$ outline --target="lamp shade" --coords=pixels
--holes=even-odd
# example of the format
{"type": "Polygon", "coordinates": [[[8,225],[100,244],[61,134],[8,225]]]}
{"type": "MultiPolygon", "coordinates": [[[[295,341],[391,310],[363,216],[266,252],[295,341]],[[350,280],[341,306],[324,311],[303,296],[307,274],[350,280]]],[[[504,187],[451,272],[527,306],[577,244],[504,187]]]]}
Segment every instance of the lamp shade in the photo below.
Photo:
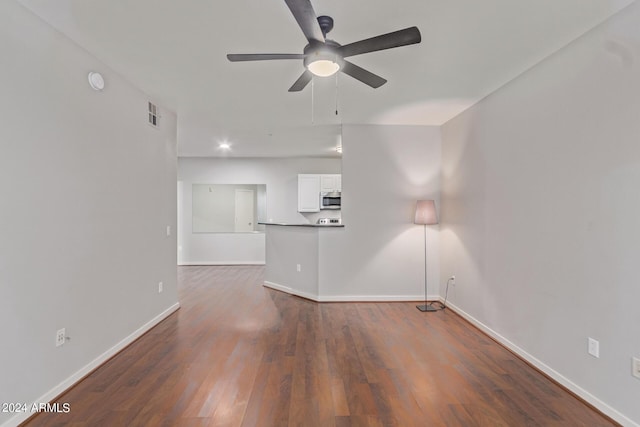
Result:
{"type": "Polygon", "coordinates": [[[435,207],[435,202],[432,200],[418,200],[416,204],[414,224],[434,225],[438,223],[437,215],[435,207]]]}

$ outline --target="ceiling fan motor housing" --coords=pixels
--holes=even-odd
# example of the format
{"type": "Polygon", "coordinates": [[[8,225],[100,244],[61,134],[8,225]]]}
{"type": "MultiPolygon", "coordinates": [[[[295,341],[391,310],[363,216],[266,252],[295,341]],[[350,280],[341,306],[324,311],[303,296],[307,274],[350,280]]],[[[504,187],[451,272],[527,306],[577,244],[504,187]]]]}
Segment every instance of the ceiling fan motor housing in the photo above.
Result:
{"type": "Polygon", "coordinates": [[[325,37],[332,29],[334,25],[334,22],[332,18],[328,16],[324,15],[316,17],[322,32],[325,37]]]}
{"type": "Polygon", "coordinates": [[[334,41],[326,39],[325,43],[309,44],[304,48],[304,55],[305,55],[303,63],[306,68],[311,63],[320,60],[328,60],[337,63],[342,68],[344,64],[344,61],[338,50],[341,45],[334,41]]]}

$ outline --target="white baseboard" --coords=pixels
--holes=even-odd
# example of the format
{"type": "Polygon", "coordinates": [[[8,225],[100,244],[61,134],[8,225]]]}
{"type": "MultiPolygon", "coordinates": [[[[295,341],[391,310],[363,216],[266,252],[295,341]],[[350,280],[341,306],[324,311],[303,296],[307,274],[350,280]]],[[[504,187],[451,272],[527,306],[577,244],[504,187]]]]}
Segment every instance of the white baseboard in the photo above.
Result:
{"type": "Polygon", "coordinates": [[[292,288],[275,283],[274,282],[264,281],[263,286],[287,293],[293,295],[299,296],[310,300],[318,302],[318,296],[314,294],[307,293],[302,291],[296,290],[292,288]]]}
{"type": "MultiPolygon", "coordinates": [[[[424,295],[336,295],[332,296],[325,296],[319,297],[318,302],[424,302],[424,295]]],[[[427,301],[439,301],[439,297],[431,295],[427,297],[427,301]]]]}
{"type": "MultiPolygon", "coordinates": [[[[501,335],[450,302],[448,300],[447,307],[465,319],[502,345],[510,350],[555,381],[603,413],[624,426],[631,427],[640,427],[640,425],[630,419],[588,392],[533,356],[522,349],[501,335]]],[[[443,302],[442,297],[439,301],[443,302]]]]}
{"type": "Polygon", "coordinates": [[[265,265],[265,261],[190,261],[188,262],[178,262],[177,266],[217,266],[234,265],[232,266],[241,265],[265,265]]]}
{"type": "MultiPolygon", "coordinates": [[[[320,296],[316,294],[311,294],[269,281],[265,281],[264,286],[294,295],[298,296],[318,302],[409,302],[424,302],[424,295],[327,295],[320,296]]],[[[436,295],[431,295],[427,297],[429,301],[439,301],[440,297],[436,295]]]]}
{"type": "MultiPolygon", "coordinates": [[[[171,306],[132,333],[72,375],[47,392],[35,401],[28,405],[29,409],[35,402],[36,404],[50,402],[71,387],[90,373],[126,347],[177,310],[181,305],[177,302],[171,306]]],[[[25,421],[34,414],[30,412],[20,412],[5,422],[0,427],[14,427],[25,421]]]]}

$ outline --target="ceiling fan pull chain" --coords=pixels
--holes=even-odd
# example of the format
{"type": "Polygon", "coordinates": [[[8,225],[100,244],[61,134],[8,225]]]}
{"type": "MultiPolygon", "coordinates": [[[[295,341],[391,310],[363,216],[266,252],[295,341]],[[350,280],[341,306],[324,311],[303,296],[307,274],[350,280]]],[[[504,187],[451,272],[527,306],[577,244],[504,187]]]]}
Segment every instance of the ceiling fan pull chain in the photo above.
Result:
{"type": "Polygon", "coordinates": [[[315,78],[312,78],[311,83],[311,124],[314,124],[314,86],[315,78]]]}
{"type": "Polygon", "coordinates": [[[336,76],[335,80],[336,84],[335,90],[335,114],[337,117],[338,113],[338,97],[339,93],[338,78],[338,73],[336,73],[335,76],[336,76]]]}

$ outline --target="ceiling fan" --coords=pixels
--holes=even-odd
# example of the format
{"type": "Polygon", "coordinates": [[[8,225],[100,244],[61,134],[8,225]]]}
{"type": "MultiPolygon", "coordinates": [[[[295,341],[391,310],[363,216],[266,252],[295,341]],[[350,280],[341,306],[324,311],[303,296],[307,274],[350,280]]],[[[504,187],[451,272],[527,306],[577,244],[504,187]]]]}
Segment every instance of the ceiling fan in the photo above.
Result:
{"type": "Polygon", "coordinates": [[[346,45],[342,45],[325,37],[333,27],[333,19],[328,16],[321,16],[317,17],[309,0],[285,0],[286,3],[308,41],[302,54],[228,54],[227,59],[232,62],[288,59],[302,59],[306,69],[293,85],[289,88],[289,92],[301,91],[311,80],[314,75],[323,77],[332,75],[340,71],[374,88],[382,86],[387,80],[360,67],[344,59],[351,56],[413,44],[421,43],[421,34],[416,26],[366,39],[346,45]]]}

